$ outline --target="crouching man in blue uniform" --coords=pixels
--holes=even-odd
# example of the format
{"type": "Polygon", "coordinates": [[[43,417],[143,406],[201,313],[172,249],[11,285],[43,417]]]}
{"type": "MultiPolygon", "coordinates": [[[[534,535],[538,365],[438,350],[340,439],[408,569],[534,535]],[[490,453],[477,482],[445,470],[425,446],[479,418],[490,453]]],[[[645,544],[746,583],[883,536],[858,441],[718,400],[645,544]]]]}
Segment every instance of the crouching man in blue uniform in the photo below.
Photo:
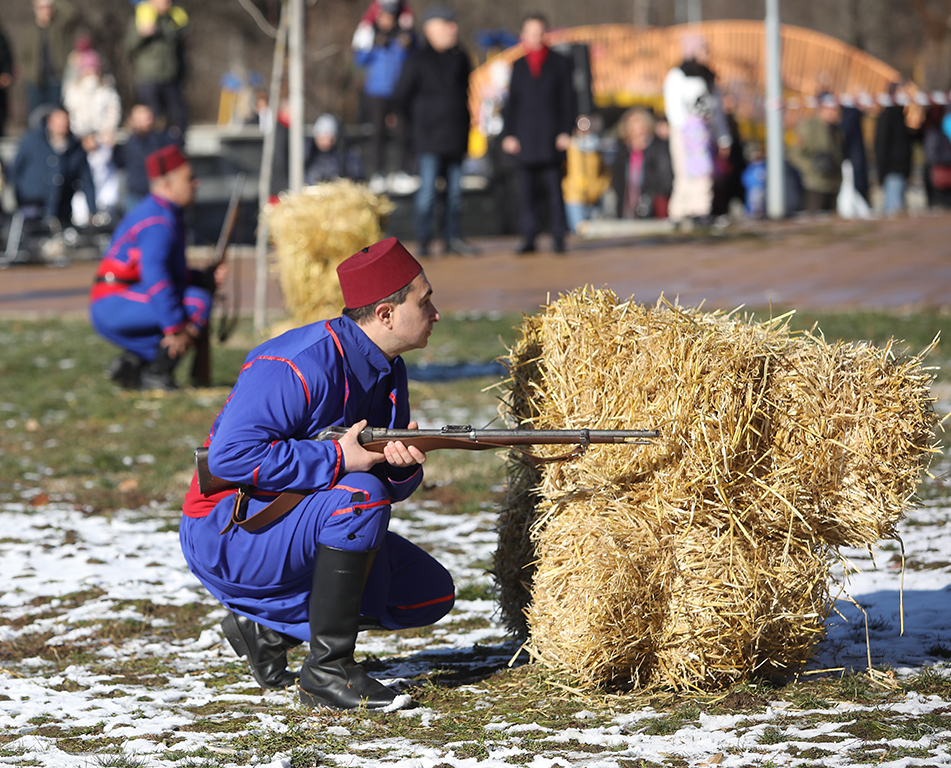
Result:
{"type": "Polygon", "coordinates": [[[223,264],[214,271],[189,269],[186,262],[183,210],[193,203],[197,184],[190,164],[175,144],[148,154],[145,162],[151,193],[122,219],[98,268],[90,296],[90,321],[98,333],[124,350],[110,367],[110,377],[126,388],[175,389],[173,370],[209,322],[214,289],[227,275],[223,264]]]}
{"type": "Polygon", "coordinates": [[[448,613],[454,602],[454,585],[448,571],[421,549],[388,529],[391,503],[406,499],[421,483],[425,453],[399,442],[388,443],[383,454],[367,452],[357,441],[363,427],[417,428],[410,418],[406,371],[400,353],[424,347],[439,315],[432,302],[432,288],[417,260],[393,237],[349,257],[337,270],[346,306],[341,317],[292,330],[251,350],[206,442],[211,474],[243,485],[241,490],[202,496],[195,479],[186,497],[180,535],[184,555],[194,575],[230,610],[221,627],[236,653],[247,657],[254,677],[262,687],[279,688],[297,683],[301,702],[313,707],[398,709],[411,702],[369,676],[352,658],[358,631],[363,628],[399,629],[430,625],[448,613]],[[311,648],[297,680],[287,667],[287,649],[308,640],[311,648]],[[312,439],[329,426],[349,428],[337,442],[312,439]]]}

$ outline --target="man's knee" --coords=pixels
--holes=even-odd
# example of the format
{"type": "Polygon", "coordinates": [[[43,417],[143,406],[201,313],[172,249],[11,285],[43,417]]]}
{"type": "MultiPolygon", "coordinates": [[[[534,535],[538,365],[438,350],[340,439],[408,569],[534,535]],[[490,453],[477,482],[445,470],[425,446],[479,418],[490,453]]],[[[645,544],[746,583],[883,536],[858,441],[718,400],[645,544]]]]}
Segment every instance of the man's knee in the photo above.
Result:
{"type": "Polygon", "coordinates": [[[368,473],[349,473],[331,491],[335,493],[335,501],[319,534],[319,543],[341,549],[363,551],[379,548],[387,529],[390,517],[391,503],[386,486],[375,476],[368,473]]]}

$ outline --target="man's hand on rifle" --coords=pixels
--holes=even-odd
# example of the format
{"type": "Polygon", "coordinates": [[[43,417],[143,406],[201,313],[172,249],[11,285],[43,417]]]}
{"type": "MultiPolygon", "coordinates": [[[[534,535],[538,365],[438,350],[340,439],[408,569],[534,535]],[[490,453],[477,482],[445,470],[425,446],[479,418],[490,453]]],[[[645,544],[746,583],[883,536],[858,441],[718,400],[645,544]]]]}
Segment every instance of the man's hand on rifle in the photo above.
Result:
{"type": "MultiPolygon", "coordinates": [[[[360,472],[367,471],[377,464],[384,461],[392,466],[406,467],[425,463],[426,455],[414,446],[408,446],[399,441],[389,442],[385,447],[383,453],[376,453],[365,450],[359,443],[359,434],[367,425],[366,420],[361,420],[353,425],[338,441],[344,457],[345,469],[349,472],[360,472]]],[[[414,421],[409,423],[408,428],[413,430],[418,429],[418,423],[414,421]]]]}

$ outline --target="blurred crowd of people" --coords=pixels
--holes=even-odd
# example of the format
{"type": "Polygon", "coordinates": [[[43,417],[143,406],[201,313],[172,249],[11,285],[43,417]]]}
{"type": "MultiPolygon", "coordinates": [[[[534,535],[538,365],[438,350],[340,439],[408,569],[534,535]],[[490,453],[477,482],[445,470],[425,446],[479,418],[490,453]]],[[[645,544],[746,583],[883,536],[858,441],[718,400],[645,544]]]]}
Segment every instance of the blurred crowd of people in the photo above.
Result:
{"type": "Polygon", "coordinates": [[[115,216],[148,193],[143,158],[154,149],[172,143],[183,143],[188,118],[182,93],[185,71],[185,39],[188,15],[169,0],[138,0],[123,44],[134,79],[138,101],[127,108],[127,140],[120,146],[117,140],[123,124],[123,106],[114,80],[88,35],[80,34],[80,13],[71,0],[32,0],[34,22],[13,46],[0,34],[0,136],[4,132],[7,116],[7,95],[15,74],[22,81],[29,111],[27,130],[21,138],[11,167],[3,168],[3,177],[12,185],[19,212],[27,219],[55,220],[59,227],[101,225],[115,220],[115,216]],[[125,169],[125,184],[120,184],[120,169],[125,169]],[[162,122],[162,130],[156,130],[156,117],[162,122]]]}
{"type": "MultiPolygon", "coordinates": [[[[542,14],[526,15],[518,34],[524,54],[499,76],[500,99],[493,114],[477,116],[491,166],[479,165],[479,172],[506,176],[518,205],[519,253],[533,253],[540,230],[548,229],[555,252],[564,251],[565,238],[592,218],[667,219],[681,227],[714,224],[741,210],[748,216],[765,215],[765,161],[761,142],[742,138],[730,99],[721,93],[705,40],[689,33],[682,40],[683,61],[668,72],[663,84],[663,112],[655,104],[618,111],[581,110],[572,59],[548,44],[549,22],[542,14]]],[[[71,0],[32,0],[35,25],[13,45],[0,33],[0,136],[7,117],[7,95],[15,75],[22,81],[31,111],[13,166],[4,171],[26,216],[57,218],[63,225],[88,223],[126,211],[148,193],[144,157],[173,142],[182,145],[188,118],[183,92],[189,16],[171,0],[137,0],[122,46],[136,86],[137,102],[123,109],[114,81],[88,37],[79,34],[79,13],[71,0]],[[128,140],[117,143],[124,115],[128,140]]],[[[422,256],[439,234],[447,252],[474,254],[460,224],[473,121],[468,102],[472,57],[461,44],[456,12],[446,5],[431,5],[418,15],[406,0],[371,0],[350,41],[354,66],[363,72],[359,122],[368,129],[369,141],[349,142],[338,115],[320,114],[308,139],[304,179],[309,184],[344,177],[367,183],[372,192],[415,196],[415,231],[422,256]]],[[[925,163],[924,183],[930,205],[951,206],[951,118],[943,107],[917,107],[903,83],[895,83],[875,118],[874,140],[866,148],[867,113],[827,92],[818,95],[817,108],[789,129],[785,184],[787,212],[837,211],[848,216],[871,216],[870,177],[875,177],[881,190],[879,209],[889,216],[904,211],[915,143],[920,142],[925,163]]],[[[286,98],[276,108],[277,139],[272,195],[286,188],[289,111],[286,98]]],[[[266,128],[270,111],[267,95],[258,92],[250,122],[266,128]]]]}

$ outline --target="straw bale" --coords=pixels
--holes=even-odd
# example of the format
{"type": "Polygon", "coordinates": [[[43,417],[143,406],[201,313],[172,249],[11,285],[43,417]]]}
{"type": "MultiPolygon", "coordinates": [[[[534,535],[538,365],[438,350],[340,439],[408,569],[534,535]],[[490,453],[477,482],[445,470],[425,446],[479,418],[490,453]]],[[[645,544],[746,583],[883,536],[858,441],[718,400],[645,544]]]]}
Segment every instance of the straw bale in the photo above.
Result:
{"type": "Polygon", "coordinates": [[[527,610],[532,629],[532,652],[550,666],[572,673],[588,684],[616,683],[620,685],[641,684],[649,679],[668,601],[666,574],[670,572],[670,552],[663,529],[653,528],[631,513],[635,508],[620,503],[604,508],[598,499],[586,496],[563,503],[559,514],[541,531],[537,541],[539,563],[533,591],[534,599],[527,610]]]}
{"type": "Polygon", "coordinates": [[[385,217],[394,207],[385,197],[372,194],[365,185],[342,179],[304,188],[299,194],[283,193],[276,204],[267,206],[263,214],[275,246],[280,280],[286,307],[295,325],[303,325],[338,314],[344,303],[335,270],[341,262],[359,250],[381,239],[385,217]]]}
{"type": "MultiPolygon", "coordinates": [[[[523,335],[506,358],[511,380],[501,409],[511,425],[541,428],[660,429],[663,437],[650,447],[594,446],[576,460],[531,468],[521,457],[510,461],[508,498],[502,511],[496,567],[503,616],[511,630],[531,635],[531,649],[540,658],[588,683],[659,682],[680,687],[717,687],[758,674],[796,669],[819,640],[827,613],[829,559],[843,543],[867,546],[890,534],[910,504],[921,472],[931,455],[936,418],[922,359],[896,357],[891,346],[829,345],[818,335],[790,333],[787,317],[764,322],[659,303],[655,308],[619,300],[613,293],[585,288],[563,296],[523,323],[523,335]],[[661,600],[670,604],[646,620],[642,609],[661,600]],[[655,592],[641,595],[635,587],[649,584],[655,592]]],[[[548,446],[535,451],[547,457],[563,453],[563,446],[548,446]]]]}
{"type": "Polygon", "coordinates": [[[823,625],[831,606],[828,589],[828,561],[824,550],[759,535],[755,545],[746,537],[698,526],[672,540],[674,570],[670,582],[667,611],[656,657],[658,664],[652,679],[662,683],[676,682],[679,687],[718,689],[756,676],[769,678],[794,672],[810,657],[815,644],[823,637],[823,625]]]}

